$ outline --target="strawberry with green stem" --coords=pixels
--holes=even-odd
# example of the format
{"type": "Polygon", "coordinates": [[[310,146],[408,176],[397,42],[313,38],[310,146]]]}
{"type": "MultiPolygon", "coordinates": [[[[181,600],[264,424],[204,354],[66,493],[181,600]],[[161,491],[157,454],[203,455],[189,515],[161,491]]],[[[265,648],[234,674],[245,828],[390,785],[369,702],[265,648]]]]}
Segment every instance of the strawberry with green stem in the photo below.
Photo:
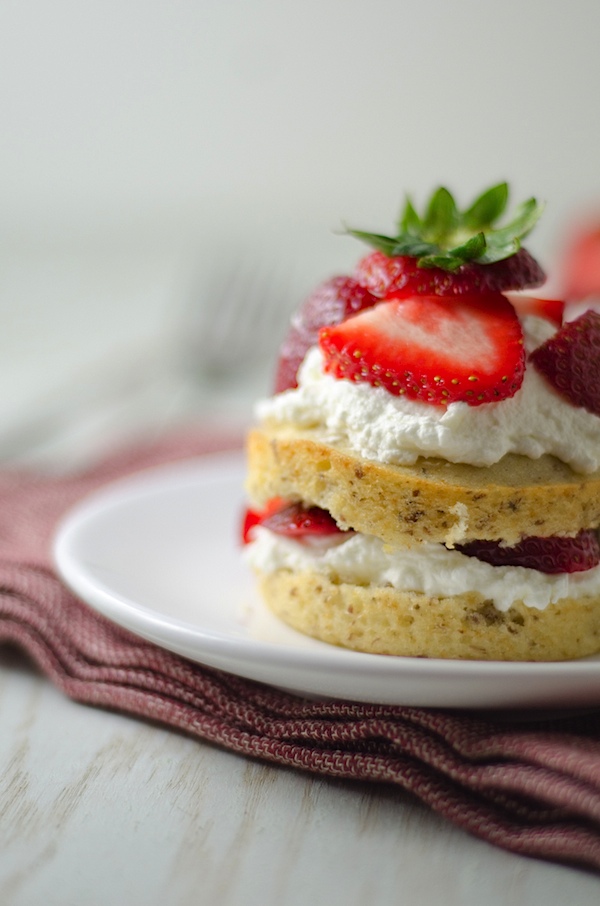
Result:
{"type": "Polygon", "coordinates": [[[348,233],[373,247],[376,251],[359,262],[354,277],[378,298],[401,294],[422,294],[450,296],[476,292],[521,290],[542,285],[546,276],[537,262],[522,246],[522,240],[532,231],[544,208],[532,197],[519,206],[510,221],[501,227],[497,225],[508,204],[508,184],[502,183],[482,193],[464,212],[460,210],[450,192],[444,187],[438,188],[432,195],[422,216],[418,214],[411,200],[407,197],[396,235],[391,236],[350,229],[348,233]]]}
{"type": "MultiPolygon", "coordinates": [[[[510,322],[511,351],[504,362],[495,364],[497,385],[492,387],[469,363],[470,350],[462,342],[460,347],[467,358],[464,362],[446,360],[453,350],[443,349],[443,342],[451,340],[457,316],[467,319],[473,296],[490,299],[505,291],[520,290],[538,285],[545,279],[542,269],[520,244],[541,215],[541,206],[533,198],[522,204],[507,225],[497,226],[508,202],[508,188],[505,182],[483,193],[463,212],[445,187],[435,190],[422,217],[418,215],[411,201],[407,200],[395,237],[352,230],[346,232],[374,246],[376,250],[360,262],[353,277],[336,277],[319,287],[296,314],[280,352],[275,388],[277,393],[296,386],[298,368],[309,348],[318,341],[321,328],[326,328],[320,345],[325,354],[327,370],[339,377],[379,384],[392,391],[402,385],[402,392],[419,399],[444,405],[458,398],[474,404],[505,398],[520,387],[523,372],[522,335],[518,319],[511,306],[494,300],[486,332],[488,336],[500,305],[504,327],[510,322]],[[463,303],[454,313],[424,306],[413,304],[409,318],[414,327],[416,308],[426,317],[432,341],[424,351],[434,373],[420,375],[418,394],[411,367],[402,367],[402,350],[387,343],[384,362],[373,359],[374,348],[362,350],[361,368],[342,367],[338,339],[343,344],[344,331],[329,330],[360,316],[360,326],[369,325],[365,348],[379,334],[376,344],[381,352],[381,326],[394,327],[394,320],[380,313],[372,319],[365,314],[382,300],[428,297],[463,303]],[[435,360],[436,351],[445,353],[446,373],[441,376],[435,360]],[[461,396],[456,387],[469,380],[461,396]],[[404,375],[404,383],[398,384],[397,371],[404,375]],[[338,360],[334,364],[326,359],[330,353],[338,360]],[[384,379],[387,372],[394,375],[391,380],[384,379]]],[[[403,330],[401,320],[397,321],[395,335],[403,330]]],[[[360,350],[355,345],[352,352],[355,361],[360,350]]],[[[480,359],[484,347],[473,352],[480,359]]],[[[402,318],[408,314],[408,309],[402,309],[402,318]]]]}

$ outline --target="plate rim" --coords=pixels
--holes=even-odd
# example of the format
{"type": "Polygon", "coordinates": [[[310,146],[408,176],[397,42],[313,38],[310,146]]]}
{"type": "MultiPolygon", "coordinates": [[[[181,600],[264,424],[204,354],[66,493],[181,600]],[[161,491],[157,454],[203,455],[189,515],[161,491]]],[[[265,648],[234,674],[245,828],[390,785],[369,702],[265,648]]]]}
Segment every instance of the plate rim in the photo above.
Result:
{"type": "MultiPolygon", "coordinates": [[[[358,652],[317,643],[324,648],[298,648],[250,637],[233,637],[224,632],[203,629],[198,625],[167,615],[112,590],[97,579],[93,580],[74,555],[73,547],[81,532],[98,518],[123,506],[129,506],[140,498],[156,497],[188,482],[199,488],[215,478],[239,481],[241,504],[243,500],[243,452],[238,450],[207,454],[155,466],[111,480],[87,494],[66,512],[57,525],[52,544],[53,561],[60,577],[75,595],[97,612],[128,631],[169,651],[181,654],[180,648],[172,648],[173,639],[180,642],[182,635],[200,642],[211,656],[242,655],[247,663],[260,663],[266,656],[273,666],[309,670],[317,668],[321,673],[338,675],[343,670],[359,671],[372,679],[426,679],[439,682],[480,677],[488,682],[493,679],[535,677],[537,681],[547,678],[555,682],[561,678],[597,680],[598,684],[597,700],[600,704],[600,657],[556,662],[520,662],[397,657],[358,652]],[[148,629],[160,626],[162,640],[147,634],[148,629]],[[133,616],[133,624],[121,618],[133,616]],[[144,631],[140,633],[140,618],[144,631]]],[[[186,654],[187,659],[212,667],[208,660],[186,654]]],[[[482,707],[458,704],[454,707],[482,707]]]]}

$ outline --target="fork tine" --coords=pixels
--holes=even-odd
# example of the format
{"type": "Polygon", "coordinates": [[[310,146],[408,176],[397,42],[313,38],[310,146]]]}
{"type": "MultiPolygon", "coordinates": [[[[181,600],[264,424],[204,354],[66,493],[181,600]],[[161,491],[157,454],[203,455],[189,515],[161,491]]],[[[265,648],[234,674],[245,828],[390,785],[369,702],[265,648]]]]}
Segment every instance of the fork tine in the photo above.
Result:
{"type": "Polygon", "coordinates": [[[183,345],[185,349],[184,363],[190,374],[206,381],[221,381],[252,367],[270,364],[290,315],[293,300],[290,295],[290,269],[283,266],[279,258],[274,266],[253,258],[246,257],[238,260],[235,267],[217,268],[205,284],[204,290],[188,302],[182,318],[183,345]]]}

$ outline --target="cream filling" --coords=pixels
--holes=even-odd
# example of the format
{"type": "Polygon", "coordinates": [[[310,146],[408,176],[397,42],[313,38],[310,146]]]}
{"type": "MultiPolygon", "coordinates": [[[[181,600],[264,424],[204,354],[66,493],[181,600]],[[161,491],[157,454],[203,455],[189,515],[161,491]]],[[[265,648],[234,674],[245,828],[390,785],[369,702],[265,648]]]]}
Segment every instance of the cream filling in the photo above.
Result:
{"type": "MultiPolygon", "coordinates": [[[[383,388],[334,378],[324,372],[321,351],[316,347],[308,352],[299,374],[299,386],[257,403],[256,415],[266,425],[291,424],[300,429],[319,429],[325,441],[345,444],[358,456],[385,463],[413,464],[419,456],[432,456],[477,466],[489,466],[511,452],[535,459],[547,453],[555,456],[580,473],[591,473],[600,467],[600,417],[567,403],[532,366],[527,367],[522,386],[512,398],[474,407],[460,401],[443,408],[392,395],[383,388]]],[[[527,316],[522,320],[526,347],[530,352],[555,332],[555,326],[539,317],[527,316]]]]}
{"type": "Polygon", "coordinates": [[[356,533],[345,536],[329,536],[301,542],[274,533],[259,525],[254,529],[252,542],[245,546],[245,559],[252,568],[264,573],[285,569],[297,572],[307,571],[321,575],[333,581],[373,587],[392,587],[400,591],[420,592],[426,595],[447,597],[475,591],[491,600],[499,611],[507,611],[515,601],[521,601],[528,607],[540,610],[565,598],[578,598],[588,595],[600,595],[600,566],[578,573],[550,575],[529,568],[510,566],[494,566],[438,544],[421,544],[414,548],[403,550],[388,548],[376,537],[356,533]]]}

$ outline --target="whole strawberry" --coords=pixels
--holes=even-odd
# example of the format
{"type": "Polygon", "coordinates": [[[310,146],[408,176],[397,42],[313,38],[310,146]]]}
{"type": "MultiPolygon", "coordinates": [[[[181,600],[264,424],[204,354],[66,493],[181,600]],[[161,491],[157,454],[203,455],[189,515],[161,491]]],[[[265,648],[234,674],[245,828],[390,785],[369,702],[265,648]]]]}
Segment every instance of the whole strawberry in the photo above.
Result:
{"type": "Polygon", "coordinates": [[[413,294],[423,294],[450,297],[467,293],[496,291],[505,292],[537,287],[545,281],[545,273],[537,262],[526,249],[520,248],[515,254],[506,259],[485,265],[475,262],[462,264],[454,272],[439,266],[424,266],[419,264],[419,258],[404,255],[391,257],[379,251],[372,252],[358,263],[354,273],[355,279],[377,297],[384,298],[390,295],[413,294]]]}
{"type": "Polygon", "coordinates": [[[559,393],[574,405],[583,408],[600,417],[600,314],[593,310],[589,310],[575,320],[566,323],[550,338],[530,354],[530,360],[536,368],[559,393]]]}
{"type": "Polygon", "coordinates": [[[391,236],[350,229],[349,233],[377,250],[360,261],[353,276],[377,297],[419,294],[453,296],[468,293],[493,291],[504,292],[536,287],[544,282],[546,275],[538,263],[521,244],[541,215],[542,207],[533,197],[522,204],[508,223],[497,227],[497,222],[504,213],[508,202],[508,185],[502,183],[484,192],[464,211],[459,209],[451,193],[441,186],[432,195],[422,217],[417,213],[411,201],[407,199],[395,235],[391,236]]]}

